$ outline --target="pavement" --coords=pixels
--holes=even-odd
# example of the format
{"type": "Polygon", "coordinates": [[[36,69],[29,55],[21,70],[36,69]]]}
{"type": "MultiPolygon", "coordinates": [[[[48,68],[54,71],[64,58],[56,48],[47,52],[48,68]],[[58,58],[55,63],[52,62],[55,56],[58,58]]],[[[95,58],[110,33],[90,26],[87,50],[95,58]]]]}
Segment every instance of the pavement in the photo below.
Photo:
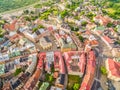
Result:
{"type": "Polygon", "coordinates": [[[114,81],[112,81],[112,83],[116,90],[120,90],[120,82],[114,81]]]}
{"type": "Polygon", "coordinates": [[[91,89],[92,90],[98,90],[100,88],[103,90],[108,90],[106,86],[105,87],[105,83],[107,79],[106,77],[103,78],[100,71],[100,67],[103,66],[104,66],[104,57],[103,59],[104,54],[104,50],[106,47],[106,46],[102,40],[96,35],[93,35],[98,39],[99,45],[99,46],[95,48],[95,49],[98,54],[98,56],[96,60],[96,72],[94,80],[93,85],[91,89]]]}

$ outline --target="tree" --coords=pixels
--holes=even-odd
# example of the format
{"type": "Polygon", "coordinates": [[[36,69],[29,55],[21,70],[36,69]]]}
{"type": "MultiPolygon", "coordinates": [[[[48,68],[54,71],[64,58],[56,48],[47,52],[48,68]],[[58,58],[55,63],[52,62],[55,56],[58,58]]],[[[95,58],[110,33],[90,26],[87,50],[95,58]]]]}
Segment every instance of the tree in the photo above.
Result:
{"type": "Polygon", "coordinates": [[[103,65],[102,67],[101,65],[100,70],[103,75],[106,75],[107,73],[107,71],[105,67],[103,65]]]}
{"type": "Polygon", "coordinates": [[[72,32],[73,31],[79,31],[79,28],[77,27],[70,26],[72,32]]]}
{"type": "Polygon", "coordinates": [[[31,18],[29,16],[25,16],[24,19],[27,21],[31,21],[31,18]]]}
{"type": "Polygon", "coordinates": [[[79,40],[82,42],[84,42],[84,38],[80,35],[79,36],[79,40]]]}
{"type": "Polygon", "coordinates": [[[16,69],[16,70],[14,74],[14,76],[16,76],[22,72],[22,70],[23,69],[20,68],[16,69]]]}
{"type": "Polygon", "coordinates": [[[36,12],[32,11],[29,13],[33,14],[36,12]]]}
{"type": "Polygon", "coordinates": [[[49,82],[53,83],[51,82],[54,80],[52,75],[50,75],[49,78],[49,82]]]}
{"type": "Polygon", "coordinates": [[[110,22],[107,24],[107,27],[112,27],[114,24],[110,22]]]}
{"type": "Polygon", "coordinates": [[[91,19],[93,19],[94,16],[97,16],[91,12],[86,15],[86,16],[91,19]]]}
{"type": "Polygon", "coordinates": [[[73,90],[79,90],[80,84],[79,83],[75,83],[73,86],[73,90]]]}
{"type": "Polygon", "coordinates": [[[29,10],[24,10],[24,12],[23,10],[24,14],[29,14],[29,10]]]}
{"type": "Polygon", "coordinates": [[[87,22],[86,21],[82,21],[81,24],[82,26],[86,26],[87,22]]]}
{"type": "Polygon", "coordinates": [[[68,11],[66,10],[64,10],[64,11],[60,13],[61,18],[63,18],[68,15],[68,11]]]}

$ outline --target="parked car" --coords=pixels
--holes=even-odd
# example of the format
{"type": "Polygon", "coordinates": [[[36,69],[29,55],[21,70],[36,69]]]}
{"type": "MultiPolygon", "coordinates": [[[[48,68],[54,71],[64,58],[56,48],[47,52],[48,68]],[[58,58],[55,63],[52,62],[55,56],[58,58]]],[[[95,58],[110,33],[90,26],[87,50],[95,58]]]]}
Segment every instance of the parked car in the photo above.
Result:
{"type": "Polygon", "coordinates": [[[111,81],[111,80],[108,79],[106,83],[108,86],[108,90],[116,90],[111,81]]]}

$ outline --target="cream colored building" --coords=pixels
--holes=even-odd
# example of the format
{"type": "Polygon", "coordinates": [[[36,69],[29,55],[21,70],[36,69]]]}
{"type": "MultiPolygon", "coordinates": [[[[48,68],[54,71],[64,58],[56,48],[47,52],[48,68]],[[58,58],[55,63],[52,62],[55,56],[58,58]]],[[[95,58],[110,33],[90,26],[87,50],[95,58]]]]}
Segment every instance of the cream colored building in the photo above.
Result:
{"type": "Polygon", "coordinates": [[[41,37],[43,38],[40,38],[39,43],[41,47],[45,50],[46,49],[50,49],[52,47],[52,43],[49,41],[47,41],[45,37],[41,37]]]}

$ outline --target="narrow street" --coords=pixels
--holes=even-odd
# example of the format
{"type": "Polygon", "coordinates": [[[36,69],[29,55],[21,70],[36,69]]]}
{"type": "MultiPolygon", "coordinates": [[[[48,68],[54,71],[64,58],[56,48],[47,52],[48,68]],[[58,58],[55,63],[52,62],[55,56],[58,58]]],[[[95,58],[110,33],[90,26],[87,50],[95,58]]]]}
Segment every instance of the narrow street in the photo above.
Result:
{"type": "Polygon", "coordinates": [[[96,72],[94,80],[93,85],[91,89],[92,90],[98,90],[98,88],[101,88],[104,90],[107,90],[107,87],[104,87],[104,89],[103,88],[101,85],[104,85],[102,84],[106,82],[105,81],[101,81],[101,77],[102,79],[100,69],[101,66],[104,66],[104,58],[105,60],[104,56],[104,52],[105,50],[103,49],[107,48],[103,41],[96,35],[93,35],[98,39],[99,45],[97,48],[95,48],[99,55],[98,56],[96,60],[96,72]]]}

